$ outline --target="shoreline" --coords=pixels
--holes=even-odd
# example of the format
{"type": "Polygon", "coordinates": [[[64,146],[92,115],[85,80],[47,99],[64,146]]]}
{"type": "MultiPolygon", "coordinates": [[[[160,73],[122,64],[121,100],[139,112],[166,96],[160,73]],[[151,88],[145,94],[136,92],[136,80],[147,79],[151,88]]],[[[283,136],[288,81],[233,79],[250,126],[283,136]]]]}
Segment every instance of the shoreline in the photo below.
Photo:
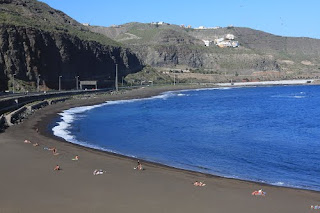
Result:
{"type": "MultiPolygon", "coordinates": [[[[197,171],[176,167],[160,163],[161,162],[154,162],[118,153],[97,148],[88,147],[84,145],[70,142],[63,138],[53,134],[52,130],[48,129],[48,127],[53,121],[54,117],[52,117],[51,120],[46,120],[45,122],[41,121],[42,126],[46,126],[46,131],[43,135],[47,137],[52,138],[59,141],[64,143],[71,144],[80,148],[94,151],[109,155],[118,157],[126,159],[135,160],[133,161],[140,160],[149,165],[153,165],[169,169],[176,170],[183,172],[188,172],[194,174],[202,175],[208,177],[228,179],[233,180],[254,183],[263,185],[276,187],[293,189],[310,191],[320,193],[318,190],[287,186],[274,185],[274,184],[250,180],[228,177],[197,171]]],[[[201,89],[201,90],[220,89],[227,87],[227,85],[220,85],[220,87],[216,87],[210,88],[206,87],[202,88],[192,88],[186,87],[181,89],[173,88],[168,89],[164,89],[160,86],[160,91],[156,91],[154,94],[153,88],[146,88],[151,89],[152,93],[147,92],[147,94],[143,95],[138,98],[137,99],[135,95],[127,100],[127,98],[123,99],[116,98],[113,100],[107,100],[103,102],[98,101],[93,103],[89,105],[84,104],[79,105],[68,108],[55,114],[56,118],[62,118],[57,114],[69,109],[86,106],[93,106],[100,105],[109,101],[130,100],[136,99],[138,100],[142,99],[146,99],[158,96],[162,94],[162,93],[178,91],[189,91],[201,89]]],[[[305,80],[298,80],[298,84],[287,84],[288,81],[284,81],[286,84],[278,84],[278,82],[275,84],[269,84],[263,82],[259,82],[263,84],[254,85],[248,84],[231,85],[231,88],[236,88],[258,86],[258,87],[277,86],[313,86],[309,84],[303,85],[299,84],[305,80]]],[[[296,80],[292,80],[293,83],[296,80]]],[[[255,83],[254,81],[249,83],[255,83]]],[[[42,127],[36,127],[41,128],[42,127]]]]}
{"type": "MultiPolygon", "coordinates": [[[[219,212],[231,212],[238,209],[238,212],[255,212],[255,207],[266,208],[261,212],[271,212],[270,203],[275,204],[274,210],[279,208],[286,212],[295,212],[308,211],[311,205],[318,205],[320,198],[320,192],[311,190],[286,187],[224,177],[172,167],[157,163],[142,161],[147,170],[141,173],[125,169],[128,165],[131,169],[136,163],[136,159],[130,157],[104,151],[97,150],[68,142],[63,139],[53,135],[47,128],[51,121],[59,116],[57,113],[74,107],[94,105],[110,100],[151,97],[166,91],[172,91],[172,88],[161,88],[152,89],[148,88],[143,91],[137,90],[120,95],[87,99],[66,101],[37,111],[21,124],[11,127],[0,135],[4,140],[17,142],[5,142],[0,144],[9,147],[18,147],[17,161],[21,161],[19,154],[24,151],[32,157],[31,162],[35,164],[47,164],[51,161],[52,167],[57,160],[63,168],[62,172],[66,179],[59,177],[51,171],[51,166],[48,171],[40,166],[40,177],[42,177],[41,172],[49,173],[46,177],[53,182],[57,181],[66,188],[70,188],[72,193],[68,196],[78,200],[80,195],[72,195],[73,190],[83,193],[83,189],[79,190],[65,183],[67,180],[71,180],[78,175],[72,173],[90,174],[79,178],[81,183],[85,183],[93,178],[91,173],[95,167],[88,166],[96,163],[101,166],[112,161],[107,172],[111,173],[102,176],[116,176],[108,180],[120,179],[120,188],[112,186],[107,183],[99,181],[98,186],[91,182],[87,188],[97,193],[99,197],[95,200],[89,199],[98,206],[95,210],[101,213],[104,208],[116,211],[127,211],[126,207],[119,208],[120,201],[115,200],[103,206],[101,196],[114,196],[118,197],[124,193],[130,194],[125,201],[131,203],[130,208],[135,212],[143,211],[163,212],[164,208],[170,212],[177,210],[177,203],[185,205],[184,199],[192,205],[180,206],[179,212],[191,212],[200,208],[204,212],[214,209],[219,212]],[[250,195],[252,190],[262,187],[270,194],[276,194],[275,199],[270,196],[265,197],[266,202],[260,200],[255,202],[256,198],[250,195]],[[64,157],[73,155],[81,152],[79,164],[84,158],[84,169],[78,165],[74,166],[64,157]],[[139,187],[134,187],[132,194],[129,184],[140,185],[147,184],[151,188],[161,191],[160,196],[155,196],[153,191],[147,190],[143,194],[139,187]],[[31,148],[27,149],[21,140],[27,136],[32,141],[39,141],[40,149],[31,148]],[[42,149],[43,146],[56,146],[61,155],[56,159],[42,149]],[[189,183],[197,179],[205,180],[208,185],[199,191],[189,183]],[[169,202],[164,196],[168,193],[163,191],[163,184],[167,190],[175,189],[173,195],[168,195],[173,202],[169,202]],[[105,186],[100,184],[105,184],[114,189],[110,194],[102,192],[98,189],[105,186]],[[277,201],[278,199],[298,203],[290,207],[277,201]],[[217,206],[212,206],[207,197],[217,198],[214,202],[217,206]],[[236,206],[226,207],[231,197],[236,206]],[[277,194],[294,196],[292,201],[290,197],[281,198],[277,194]],[[41,163],[33,159],[38,157],[35,153],[41,155],[41,163]],[[191,204],[194,200],[202,204],[195,207],[191,204]],[[136,204],[136,200],[142,201],[144,205],[142,207],[136,204]],[[239,201],[234,198],[234,194],[241,195],[239,201]],[[39,134],[35,133],[35,128],[39,128],[39,134]],[[200,197],[189,196],[195,193],[200,197]],[[132,178],[127,181],[126,175],[132,178]],[[249,204],[243,205],[244,200],[249,204]],[[153,207],[155,202],[160,204],[153,207]],[[111,174],[115,171],[120,174],[111,174]],[[138,194],[137,198],[131,197],[138,194]],[[304,203],[301,208],[300,203],[304,203]],[[222,198],[218,197],[222,194],[222,198]]],[[[62,210],[66,208],[70,210],[71,206],[57,198],[52,199],[58,199],[60,205],[51,207],[62,210]]],[[[14,209],[14,205],[10,206],[5,198],[0,195],[0,205],[8,209],[14,209]]],[[[31,192],[37,196],[41,193],[41,188],[36,187],[36,192],[31,192]]],[[[18,199],[18,206],[29,207],[25,203],[18,199]]],[[[7,167],[0,163],[0,170],[9,171],[7,167]]],[[[5,149],[0,149],[1,162],[2,160],[5,149]]],[[[48,206],[39,204],[38,208],[42,210],[48,206]]],[[[87,212],[80,208],[76,212],[87,212]]],[[[29,206],[30,212],[32,212],[34,206],[29,206]]],[[[22,193],[27,193],[29,189],[24,189],[22,193]]],[[[5,188],[4,193],[11,194],[5,188]]],[[[180,90],[188,88],[177,88],[180,90]]],[[[77,201],[78,205],[83,206],[77,201]]],[[[9,177],[8,181],[12,182],[9,177]]]]}
{"type": "MultiPolygon", "coordinates": [[[[151,165],[154,164],[154,165],[175,170],[179,170],[182,172],[188,172],[203,175],[208,177],[219,178],[223,178],[247,182],[270,186],[289,188],[303,190],[311,191],[320,193],[320,190],[309,188],[304,188],[296,186],[278,185],[262,181],[257,181],[248,179],[244,179],[233,177],[229,177],[212,173],[208,173],[190,169],[185,168],[181,167],[177,167],[159,162],[151,161],[133,156],[128,155],[115,152],[111,150],[103,149],[104,148],[86,146],[85,143],[81,143],[73,142],[69,141],[63,137],[57,136],[53,133],[52,129],[46,129],[50,132],[45,137],[52,137],[63,142],[73,144],[73,145],[92,150],[120,157],[125,158],[132,160],[139,160],[151,165]]],[[[169,91],[160,92],[151,96],[146,96],[139,99],[128,99],[129,100],[141,100],[145,99],[154,98],[161,95],[167,93],[174,92],[176,91],[168,90],[169,91]]],[[[65,110],[63,112],[67,110],[85,106],[99,106],[107,102],[103,102],[90,105],[86,105],[73,107],[65,110]]],[[[178,91],[186,91],[199,90],[197,89],[204,90],[209,90],[217,88],[198,88],[196,89],[189,89],[175,90],[178,91]]],[[[241,88],[235,84],[233,88],[241,88]]],[[[127,99],[119,99],[114,101],[122,101],[127,99]]],[[[50,124],[50,121],[46,121],[47,125],[50,124]]],[[[217,89],[223,89],[223,87],[218,87],[217,89]]],[[[268,85],[271,86],[280,86],[278,85],[268,85]]],[[[61,118],[61,115],[56,116],[61,118]]],[[[248,84],[247,87],[251,87],[248,84]]],[[[259,85],[262,86],[267,86],[265,85],[259,85]]],[[[297,86],[302,86],[300,85],[294,85],[297,86]]]]}

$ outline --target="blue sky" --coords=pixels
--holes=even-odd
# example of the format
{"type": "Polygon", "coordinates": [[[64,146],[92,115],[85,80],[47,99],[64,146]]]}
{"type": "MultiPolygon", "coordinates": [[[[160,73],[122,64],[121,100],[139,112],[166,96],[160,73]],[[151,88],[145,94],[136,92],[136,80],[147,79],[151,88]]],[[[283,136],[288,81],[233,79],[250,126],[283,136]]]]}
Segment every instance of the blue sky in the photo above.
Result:
{"type": "Polygon", "coordinates": [[[40,0],[54,8],[62,11],[76,20],[82,23],[89,23],[92,25],[109,26],[113,24],[117,25],[132,22],[139,22],[146,23],[158,21],[163,21],[168,23],[180,25],[180,24],[189,25],[193,27],[204,26],[210,27],[219,26],[224,27],[231,25],[241,27],[247,27],[271,33],[277,35],[286,36],[320,38],[320,28],[319,24],[320,18],[320,1],[318,0],[230,0],[210,0],[183,0],[163,0],[159,1],[147,0],[118,0],[114,1],[104,0],[40,0]]]}

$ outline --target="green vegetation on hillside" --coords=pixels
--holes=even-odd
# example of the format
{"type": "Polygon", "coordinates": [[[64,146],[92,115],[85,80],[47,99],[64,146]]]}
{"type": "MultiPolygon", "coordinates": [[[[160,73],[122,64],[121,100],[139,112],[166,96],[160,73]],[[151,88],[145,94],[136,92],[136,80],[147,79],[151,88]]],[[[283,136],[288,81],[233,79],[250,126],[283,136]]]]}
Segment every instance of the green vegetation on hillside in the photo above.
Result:
{"type": "Polygon", "coordinates": [[[172,78],[168,75],[158,71],[150,66],[146,66],[143,70],[137,73],[127,75],[124,80],[129,84],[135,85],[150,84],[151,82],[155,84],[165,84],[172,83],[172,78]]]}
{"type": "Polygon", "coordinates": [[[47,5],[41,2],[37,2],[36,0],[29,0],[23,1],[13,0],[13,2],[8,4],[0,4],[0,24],[7,25],[11,25],[21,27],[30,27],[38,29],[49,32],[60,33],[66,33],[78,37],[83,40],[94,41],[98,42],[104,45],[121,46],[121,44],[107,37],[100,34],[89,31],[86,27],[59,11],[51,8],[47,5]]]}

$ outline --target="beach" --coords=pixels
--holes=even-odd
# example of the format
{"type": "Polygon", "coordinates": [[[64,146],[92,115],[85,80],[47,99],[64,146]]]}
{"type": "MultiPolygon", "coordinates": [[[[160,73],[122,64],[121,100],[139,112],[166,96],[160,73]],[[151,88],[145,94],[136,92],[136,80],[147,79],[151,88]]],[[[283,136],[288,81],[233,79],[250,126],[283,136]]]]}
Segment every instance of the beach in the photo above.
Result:
{"type": "Polygon", "coordinates": [[[48,106],[37,111],[19,125],[15,125],[0,134],[0,167],[1,173],[0,192],[0,212],[250,212],[314,212],[318,211],[310,207],[320,205],[320,192],[273,186],[251,182],[225,178],[172,168],[152,163],[141,161],[145,170],[141,171],[133,169],[137,164],[137,159],[130,158],[74,145],[52,135],[47,129],[48,124],[58,117],[58,113],[71,107],[91,105],[113,100],[140,98],[153,96],[165,91],[174,89],[170,87],[152,88],[147,88],[132,90],[122,94],[93,96],[84,98],[74,99],[48,106]],[[261,189],[266,192],[266,196],[252,196],[252,192],[261,189]],[[93,175],[94,169],[101,169],[107,171],[102,175],[93,175]],[[196,181],[203,181],[207,186],[197,187],[192,184],[196,181]],[[51,151],[43,148],[56,148],[59,155],[53,155],[51,151]],[[61,167],[60,171],[53,170],[56,165],[61,167]],[[79,155],[79,160],[73,161],[74,156],[79,155]],[[31,144],[23,143],[26,139],[31,141],[31,144]],[[32,143],[38,143],[40,146],[33,146],[32,143]]]}

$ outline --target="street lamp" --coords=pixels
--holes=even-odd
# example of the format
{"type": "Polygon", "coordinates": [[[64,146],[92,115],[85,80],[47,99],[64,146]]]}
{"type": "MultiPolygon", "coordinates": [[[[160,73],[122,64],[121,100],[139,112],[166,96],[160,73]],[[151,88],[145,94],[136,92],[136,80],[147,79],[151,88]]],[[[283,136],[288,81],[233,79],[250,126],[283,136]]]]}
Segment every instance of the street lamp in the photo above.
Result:
{"type": "Polygon", "coordinates": [[[116,68],[115,79],[115,86],[117,92],[118,90],[118,64],[116,64],[116,68]]]}
{"type": "Polygon", "coordinates": [[[61,91],[61,80],[62,76],[59,76],[59,91],[61,91]]]}
{"type": "Polygon", "coordinates": [[[40,82],[40,77],[41,75],[39,73],[37,80],[37,92],[41,91],[40,90],[39,84],[40,82]]]}
{"type": "Polygon", "coordinates": [[[75,76],[76,80],[76,90],[78,90],[78,82],[79,76],[75,76]]]}
{"type": "Polygon", "coordinates": [[[14,76],[16,76],[16,74],[13,74],[13,93],[15,93],[15,80],[14,76]]]}

